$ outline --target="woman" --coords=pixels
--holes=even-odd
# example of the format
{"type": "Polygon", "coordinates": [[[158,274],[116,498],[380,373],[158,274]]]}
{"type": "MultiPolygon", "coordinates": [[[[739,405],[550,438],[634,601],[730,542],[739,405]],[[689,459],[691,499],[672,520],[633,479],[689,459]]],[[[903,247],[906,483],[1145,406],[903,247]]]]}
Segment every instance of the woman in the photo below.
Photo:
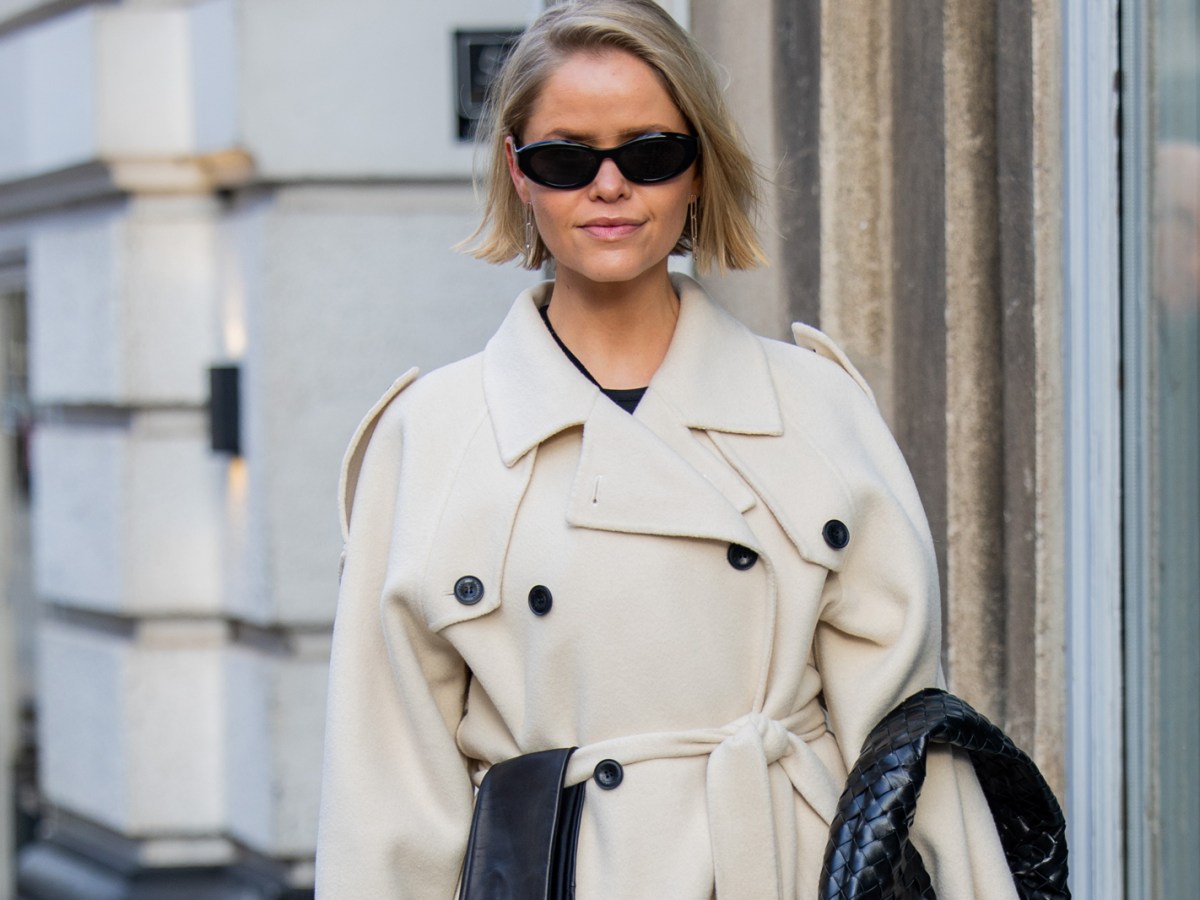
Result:
{"type": "MultiPolygon", "coordinates": [[[[499,263],[520,255],[531,269],[552,259],[556,279],[522,295],[484,352],[423,377],[403,376],[367,417],[347,456],[342,487],[347,546],[332,660],[328,742],[318,860],[318,895],[329,898],[454,897],[471,825],[474,790],[491,766],[538,751],[576,746],[563,784],[586,785],[574,872],[580,899],[815,897],[828,826],[847,770],[871,726],[901,699],[940,678],[937,578],[930,537],[909,473],[861,378],[827,338],[798,325],[799,348],[758,338],[715,306],[691,279],[668,274],[667,256],[690,249],[701,266],[748,268],[762,258],[750,224],[754,181],[709,64],[684,32],[650,0],[587,0],[553,7],[531,27],[510,58],[493,95],[493,162],[479,256],[499,263]]],[[[916,831],[939,897],[1015,897],[986,805],[967,766],[940,755],[932,760],[916,831]]]]}

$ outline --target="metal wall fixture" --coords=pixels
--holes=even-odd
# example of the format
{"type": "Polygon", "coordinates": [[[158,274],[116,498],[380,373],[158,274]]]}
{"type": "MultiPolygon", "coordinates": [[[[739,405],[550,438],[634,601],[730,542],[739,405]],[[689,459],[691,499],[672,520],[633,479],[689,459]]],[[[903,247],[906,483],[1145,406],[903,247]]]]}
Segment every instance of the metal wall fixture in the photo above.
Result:
{"type": "Polygon", "coordinates": [[[209,369],[210,391],[209,411],[211,447],[215,453],[226,453],[235,456],[241,456],[240,411],[240,367],[236,364],[213,365],[209,369]]]}
{"type": "Polygon", "coordinates": [[[479,31],[475,30],[458,30],[454,32],[454,47],[456,80],[455,89],[457,98],[456,111],[458,126],[457,138],[461,141],[474,141],[488,88],[523,31],[517,28],[502,30],[479,31]]]}

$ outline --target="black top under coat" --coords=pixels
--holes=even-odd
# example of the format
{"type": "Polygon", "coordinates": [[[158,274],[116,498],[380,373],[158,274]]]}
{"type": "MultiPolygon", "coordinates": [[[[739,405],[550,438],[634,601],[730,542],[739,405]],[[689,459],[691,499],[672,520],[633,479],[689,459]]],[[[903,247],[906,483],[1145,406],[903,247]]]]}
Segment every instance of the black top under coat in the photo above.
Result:
{"type": "Polygon", "coordinates": [[[539,312],[549,332],[566,356],[585,377],[599,388],[602,393],[627,412],[633,414],[646,391],[646,387],[627,389],[610,389],[602,387],[581,362],[571,351],[556,333],[548,317],[548,304],[539,308],[539,312]]]}

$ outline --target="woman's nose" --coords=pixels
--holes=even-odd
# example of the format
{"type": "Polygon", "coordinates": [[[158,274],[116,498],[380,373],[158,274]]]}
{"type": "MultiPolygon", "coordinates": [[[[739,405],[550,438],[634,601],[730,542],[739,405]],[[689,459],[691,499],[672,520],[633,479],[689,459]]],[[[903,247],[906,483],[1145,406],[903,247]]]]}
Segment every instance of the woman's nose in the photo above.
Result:
{"type": "Polygon", "coordinates": [[[612,159],[604,159],[592,184],[593,195],[602,199],[610,200],[619,198],[627,194],[629,190],[629,183],[612,159]]]}

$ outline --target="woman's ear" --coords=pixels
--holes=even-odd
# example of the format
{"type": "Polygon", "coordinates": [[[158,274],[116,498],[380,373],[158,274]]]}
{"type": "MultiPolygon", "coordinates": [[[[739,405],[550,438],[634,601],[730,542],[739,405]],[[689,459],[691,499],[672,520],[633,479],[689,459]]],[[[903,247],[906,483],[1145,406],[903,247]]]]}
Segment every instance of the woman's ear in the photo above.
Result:
{"type": "Polygon", "coordinates": [[[517,164],[515,153],[515,139],[509,135],[505,140],[505,155],[509,173],[515,189],[522,203],[528,205],[531,201],[526,176],[521,171],[517,164]]]}

